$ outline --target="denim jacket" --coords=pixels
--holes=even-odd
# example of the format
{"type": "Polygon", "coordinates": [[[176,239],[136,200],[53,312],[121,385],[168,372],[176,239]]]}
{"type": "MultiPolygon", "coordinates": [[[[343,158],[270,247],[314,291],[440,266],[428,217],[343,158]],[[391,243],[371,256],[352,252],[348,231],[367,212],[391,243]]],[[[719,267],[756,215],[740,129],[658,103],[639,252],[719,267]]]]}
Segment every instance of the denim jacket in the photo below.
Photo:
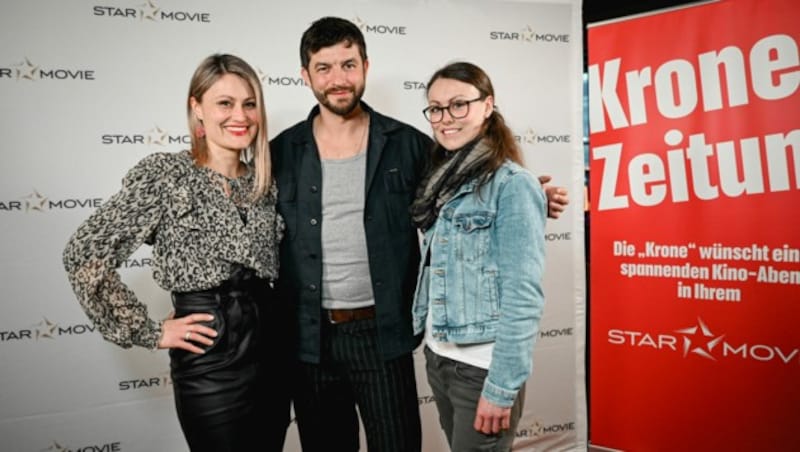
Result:
{"type": "Polygon", "coordinates": [[[434,225],[425,232],[421,247],[423,259],[418,272],[417,285],[413,308],[414,334],[424,331],[429,306],[431,310],[433,335],[437,340],[459,344],[494,342],[494,348],[482,396],[497,406],[511,406],[519,390],[531,373],[533,347],[537,335],[544,302],[541,282],[544,264],[544,225],[546,217],[546,198],[538,181],[527,170],[507,160],[486,184],[476,190],[476,181],[467,183],[443,206],[434,225]],[[425,265],[425,257],[430,252],[429,266],[425,265]]]}

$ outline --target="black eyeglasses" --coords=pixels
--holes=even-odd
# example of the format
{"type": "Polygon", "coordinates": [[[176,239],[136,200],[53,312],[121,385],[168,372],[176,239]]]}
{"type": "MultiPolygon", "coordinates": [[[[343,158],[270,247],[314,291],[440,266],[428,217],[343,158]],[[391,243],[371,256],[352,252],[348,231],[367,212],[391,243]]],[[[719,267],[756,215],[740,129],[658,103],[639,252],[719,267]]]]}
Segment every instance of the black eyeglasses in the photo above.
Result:
{"type": "Polygon", "coordinates": [[[469,105],[474,102],[479,101],[485,98],[482,96],[471,100],[457,100],[445,106],[429,106],[421,111],[426,119],[431,123],[435,123],[440,122],[443,118],[446,109],[453,119],[460,119],[466,117],[469,113],[469,105]]]}

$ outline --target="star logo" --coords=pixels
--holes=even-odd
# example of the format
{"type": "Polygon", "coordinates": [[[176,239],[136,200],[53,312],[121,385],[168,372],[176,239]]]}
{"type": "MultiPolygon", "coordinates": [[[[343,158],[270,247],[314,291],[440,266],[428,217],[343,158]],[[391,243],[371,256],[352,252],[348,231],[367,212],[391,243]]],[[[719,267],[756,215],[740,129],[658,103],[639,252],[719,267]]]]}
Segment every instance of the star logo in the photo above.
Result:
{"type": "Polygon", "coordinates": [[[529,26],[531,25],[527,25],[521,32],[522,39],[526,42],[532,42],[534,38],[535,34],[534,30],[529,26]]]}
{"type": "Polygon", "coordinates": [[[69,450],[68,448],[61,445],[57,442],[53,441],[52,445],[51,445],[47,448],[42,450],[43,452],[46,451],[63,451],[65,452],[69,450]]]}
{"type": "Polygon", "coordinates": [[[266,82],[269,76],[270,75],[264,72],[259,68],[256,68],[257,75],[262,84],[266,82]]]}
{"type": "Polygon", "coordinates": [[[168,370],[159,376],[160,382],[164,387],[167,387],[172,385],[171,371],[168,370]]]}
{"type": "Polygon", "coordinates": [[[31,211],[35,211],[44,212],[47,202],[47,198],[41,195],[38,191],[34,190],[33,193],[23,198],[25,201],[25,208],[26,212],[31,211]]]}
{"type": "Polygon", "coordinates": [[[17,65],[16,74],[17,80],[22,79],[31,80],[35,80],[37,73],[40,67],[31,63],[29,59],[25,58],[25,61],[17,65]]]}
{"type": "Polygon", "coordinates": [[[36,335],[36,339],[45,338],[54,339],[55,331],[58,327],[58,324],[51,322],[47,319],[43,317],[43,321],[37,324],[36,335]]]}
{"type": "Polygon", "coordinates": [[[164,130],[157,126],[153,127],[155,128],[149,130],[148,132],[147,145],[153,144],[154,145],[163,146],[167,140],[169,134],[164,130]]]}
{"type": "Polygon", "coordinates": [[[698,322],[696,326],[689,327],[677,330],[676,332],[683,334],[683,356],[686,357],[688,353],[693,353],[715,362],[716,360],[711,353],[716,345],[724,338],[724,335],[716,337],[699,317],[698,322]]]}
{"type": "Polygon", "coordinates": [[[140,11],[140,15],[142,20],[146,19],[149,20],[154,21],[158,19],[158,13],[160,12],[160,8],[155,5],[152,0],[148,0],[145,4],[140,5],[142,9],[140,11]]]}
{"type": "Polygon", "coordinates": [[[525,426],[518,426],[517,433],[523,433],[523,437],[524,436],[531,438],[536,438],[541,437],[544,433],[544,422],[537,418],[534,418],[533,422],[525,426]]]}
{"type": "Polygon", "coordinates": [[[355,19],[353,19],[353,22],[363,33],[366,29],[367,23],[360,18],[357,15],[355,19]]]}
{"type": "Polygon", "coordinates": [[[525,143],[530,144],[531,144],[535,143],[536,135],[535,131],[533,129],[529,128],[523,133],[522,139],[525,143]]]}

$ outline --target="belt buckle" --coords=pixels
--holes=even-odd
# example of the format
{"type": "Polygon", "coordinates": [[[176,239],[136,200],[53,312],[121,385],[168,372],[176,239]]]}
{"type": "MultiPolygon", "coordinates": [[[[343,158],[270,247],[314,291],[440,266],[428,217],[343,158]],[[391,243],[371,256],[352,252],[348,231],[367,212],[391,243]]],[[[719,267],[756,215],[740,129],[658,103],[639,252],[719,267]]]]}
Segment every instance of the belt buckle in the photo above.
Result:
{"type": "Polygon", "coordinates": [[[329,323],[332,324],[339,324],[340,322],[335,321],[334,318],[333,314],[334,310],[333,309],[329,309],[325,311],[327,311],[327,315],[329,323]]]}

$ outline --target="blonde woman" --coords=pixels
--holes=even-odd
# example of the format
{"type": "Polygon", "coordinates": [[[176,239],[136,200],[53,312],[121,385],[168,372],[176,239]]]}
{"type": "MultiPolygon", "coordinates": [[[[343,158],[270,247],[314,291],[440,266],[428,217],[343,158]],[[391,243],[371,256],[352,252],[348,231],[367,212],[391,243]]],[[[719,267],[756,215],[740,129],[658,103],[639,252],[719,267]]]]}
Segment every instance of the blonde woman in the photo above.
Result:
{"type": "Polygon", "coordinates": [[[272,285],[278,270],[278,248],[284,225],[275,208],[276,189],[272,180],[263,95],[258,76],[246,62],[234,55],[216,54],[202,61],[191,79],[186,109],[192,138],[190,151],[149,154],[127,173],[121,189],[86,220],[69,240],[62,259],[80,305],[105,339],[125,348],[139,346],[150,349],[169,349],[176,408],[183,432],[191,451],[243,451],[256,442],[271,450],[280,450],[288,420],[288,395],[281,375],[267,376],[262,365],[265,343],[274,350],[271,364],[282,368],[289,358],[288,348],[274,345],[288,342],[284,308],[273,294],[272,285]],[[161,322],[149,318],[147,307],[121,280],[116,268],[143,244],[152,244],[153,276],[159,286],[171,292],[175,313],[161,322]],[[281,419],[273,435],[255,422],[274,415],[281,419]],[[269,404],[263,403],[265,384],[278,391],[269,404]]]}

